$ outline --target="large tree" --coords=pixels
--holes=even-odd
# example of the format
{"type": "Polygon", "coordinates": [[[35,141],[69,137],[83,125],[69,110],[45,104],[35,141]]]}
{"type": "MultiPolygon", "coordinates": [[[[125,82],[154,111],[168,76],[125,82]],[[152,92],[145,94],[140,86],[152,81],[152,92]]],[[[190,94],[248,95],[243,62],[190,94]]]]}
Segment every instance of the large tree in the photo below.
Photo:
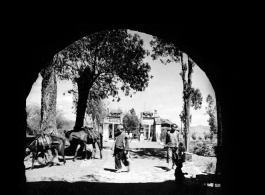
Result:
{"type": "Polygon", "coordinates": [[[184,60],[184,53],[182,53],[181,58],[181,60],[182,70],[180,74],[183,82],[183,109],[180,114],[180,118],[182,122],[184,125],[184,139],[187,151],[189,151],[189,143],[190,137],[189,132],[192,116],[190,112],[190,108],[192,107],[196,110],[201,108],[202,102],[202,95],[199,89],[196,89],[192,87],[192,78],[193,68],[195,64],[188,55],[188,60],[187,64],[184,60]]]}
{"type": "Polygon", "coordinates": [[[49,134],[53,132],[53,133],[57,134],[56,121],[56,110],[57,90],[57,83],[55,70],[53,64],[53,60],[44,67],[40,73],[43,79],[42,79],[41,100],[41,117],[40,128],[41,132],[45,132],[49,134]]]}
{"type": "MultiPolygon", "coordinates": [[[[98,128],[102,123],[102,122],[107,115],[107,106],[106,102],[102,99],[100,97],[98,94],[100,92],[92,88],[88,96],[87,102],[87,106],[85,114],[88,116],[92,116],[93,123],[94,129],[96,125],[98,128]]],[[[73,95],[73,108],[75,113],[77,112],[78,94],[77,86],[75,84],[71,90],[68,90],[68,94],[69,93],[73,95]]]]}
{"type": "Polygon", "coordinates": [[[127,30],[121,30],[101,31],[82,38],[58,53],[57,58],[56,68],[58,76],[62,79],[70,79],[73,83],[77,85],[78,93],[77,108],[75,128],[77,131],[82,127],[90,91],[96,91],[98,96],[103,99],[111,95],[119,101],[117,82],[122,82],[121,90],[127,95],[131,95],[139,91],[143,91],[148,86],[150,66],[149,64],[143,62],[144,57],[148,55],[148,51],[143,48],[143,41],[138,34],[133,35],[129,34],[127,30]]]}
{"type": "Polygon", "coordinates": [[[192,86],[192,76],[193,68],[195,64],[188,55],[188,62],[185,61],[184,58],[186,54],[179,49],[172,43],[164,40],[158,37],[153,37],[153,39],[150,43],[153,52],[151,55],[154,61],[159,58],[162,63],[165,64],[173,62],[181,64],[182,71],[180,73],[183,83],[183,109],[180,114],[180,118],[184,125],[184,139],[187,151],[189,151],[189,132],[191,117],[190,111],[190,107],[193,107],[195,109],[200,109],[202,102],[202,97],[201,93],[199,89],[194,89],[192,86]]]}
{"type": "Polygon", "coordinates": [[[133,107],[129,112],[125,113],[125,114],[123,118],[123,122],[125,129],[130,131],[135,130],[138,128],[139,124],[140,123],[135,111],[133,107]]]}

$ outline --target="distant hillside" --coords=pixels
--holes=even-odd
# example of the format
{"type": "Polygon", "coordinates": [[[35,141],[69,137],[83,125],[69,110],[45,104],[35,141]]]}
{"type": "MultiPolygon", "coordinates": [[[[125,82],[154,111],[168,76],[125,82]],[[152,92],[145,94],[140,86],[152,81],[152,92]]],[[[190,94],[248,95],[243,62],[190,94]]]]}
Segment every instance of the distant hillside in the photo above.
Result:
{"type": "Polygon", "coordinates": [[[209,133],[210,131],[210,126],[207,126],[200,125],[196,126],[191,126],[190,129],[190,134],[193,134],[191,133],[196,132],[198,134],[204,134],[204,132],[209,133]]]}

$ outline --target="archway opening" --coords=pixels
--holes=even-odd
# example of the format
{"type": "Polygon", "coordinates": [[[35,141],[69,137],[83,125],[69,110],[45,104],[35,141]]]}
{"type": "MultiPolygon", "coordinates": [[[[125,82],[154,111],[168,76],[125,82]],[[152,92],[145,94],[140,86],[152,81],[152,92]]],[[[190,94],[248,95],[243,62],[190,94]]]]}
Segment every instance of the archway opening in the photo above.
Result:
{"type": "MultiPolygon", "coordinates": [[[[178,71],[174,71],[173,75],[175,76],[175,75],[177,76],[180,77],[180,76],[178,76],[178,74],[179,72],[178,71]]],[[[181,123],[175,122],[175,123],[178,123],[180,127],[181,126],[181,123]]],[[[172,72],[171,71],[168,71],[168,73],[171,73],[172,74],[172,72]]],[[[172,106],[165,106],[165,107],[172,107],[172,106]]],[[[145,109],[143,111],[151,110],[150,109],[145,110],[145,109]]],[[[197,74],[197,71],[196,70],[194,70],[194,73],[196,71],[197,74]]],[[[148,136],[149,132],[145,136],[148,136]]],[[[167,78],[168,79],[168,77],[165,77],[164,79],[167,78]]],[[[168,90],[169,92],[171,92],[171,90],[168,90]]],[[[151,81],[150,81],[150,85],[151,85],[151,81]]],[[[164,117],[164,118],[168,118],[168,117],[164,117]]],[[[196,83],[196,82],[193,82],[193,83],[196,83]]],[[[166,84],[164,84],[164,87],[166,84]]],[[[150,107],[150,105],[148,105],[150,107]]],[[[178,114],[179,115],[180,112],[178,114]]],[[[163,102],[164,103],[165,101],[163,102]]],[[[181,90],[180,90],[182,92],[181,90]]],[[[214,93],[213,94],[214,95],[214,93]]],[[[162,65],[161,65],[162,66],[162,65]]],[[[160,72],[161,73],[161,72],[160,72]]],[[[154,77],[155,78],[155,77],[154,77]]],[[[181,83],[181,82],[180,82],[181,83]]],[[[148,88],[147,89],[148,89],[148,88]]],[[[121,98],[122,99],[122,98],[121,98]]],[[[181,99],[181,98],[180,99],[181,99]]],[[[121,100],[122,101],[122,100],[121,100]]],[[[150,102],[149,102],[150,103],[150,102]]],[[[177,107],[177,106],[176,106],[177,107]]],[[[128,109],[128,108],[127,108],[128,109]]],[[[152,108],[153,109],[153,108],[152,108]]]]}

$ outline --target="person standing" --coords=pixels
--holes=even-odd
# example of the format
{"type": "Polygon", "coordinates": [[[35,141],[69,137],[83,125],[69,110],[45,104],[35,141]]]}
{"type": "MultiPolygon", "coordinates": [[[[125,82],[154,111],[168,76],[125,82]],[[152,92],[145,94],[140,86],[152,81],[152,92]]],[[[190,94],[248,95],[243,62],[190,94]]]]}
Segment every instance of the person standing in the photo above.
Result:
{"type": "Polygon", "coordinates": [[[174,166],[175,162],[174,162],[176,150],[180,141],[179,136],[179,130],[177,125],[173,124],[170,130],[167,132],[166,137],[166,143],[165,147],[167,147],[167,162],[168,166],[167,167],[167,171],[174,169],[174,166]]]}
{"type": "Polygon", "coordinates": [[[178,147],[176,151],[176,157],[175,161],[176,167],[175,172],[174,176],[175,174],[175,183],[176,183],[178,188],[181,190],[183,185],[183,183],[185,179],[184,175],[188,173],[183,173],[182,170],[183,164],[185,160],[185,154],[184,156],[185,149],[184,145],[181,141],[178,145],[178,147]]]}
{"type": "Polygon", "coordinates": [[[129,162],[126,157],[126,154],[128,157],[129,149],[129,142],[128,135],[123,131],[123,127],[122,125],[118,125],[117,129],[117,133],[115,133],[115,135],[114,152],[113,154],[115,158],[115,169],[117,170],[116,173],[120,173],[122,168],[121,161],[122,161],[124,165],[128,167],[128,172],[129,170],[129,162]]]}

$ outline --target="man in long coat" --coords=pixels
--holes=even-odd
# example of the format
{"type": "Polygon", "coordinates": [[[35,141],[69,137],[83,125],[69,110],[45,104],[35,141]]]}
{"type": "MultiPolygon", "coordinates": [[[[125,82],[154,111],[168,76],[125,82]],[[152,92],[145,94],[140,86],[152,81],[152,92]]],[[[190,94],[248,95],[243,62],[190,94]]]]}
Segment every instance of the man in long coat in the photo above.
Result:
{"type": "Polygon", "coordinates": [[[113,154],[115,158],[115,169],[117,170],[116,173],[120,173],[122,168],[121,161],[125,164],[124,165],[128,167],[128,172],[129,170],[129,162],[126,157],[127,154],[128,156],[129,150],[129,138],[127,134],[125,133],[122,125],[118,125],[117,130],[117,131],[115,134],[115,142],[113,147],[114,152],[113,154]]]}
{"type": "Polygon", "coordinates": [[[168,131],[166,135],[166,143],[165,147],[167,147],[167,165],[168,163],[167,171],[174,169],[174,161],[176,150],[180,141],[179,134],[179,130],[177,125],[173,124],[171,128],[172,129],[168,131]]]}

